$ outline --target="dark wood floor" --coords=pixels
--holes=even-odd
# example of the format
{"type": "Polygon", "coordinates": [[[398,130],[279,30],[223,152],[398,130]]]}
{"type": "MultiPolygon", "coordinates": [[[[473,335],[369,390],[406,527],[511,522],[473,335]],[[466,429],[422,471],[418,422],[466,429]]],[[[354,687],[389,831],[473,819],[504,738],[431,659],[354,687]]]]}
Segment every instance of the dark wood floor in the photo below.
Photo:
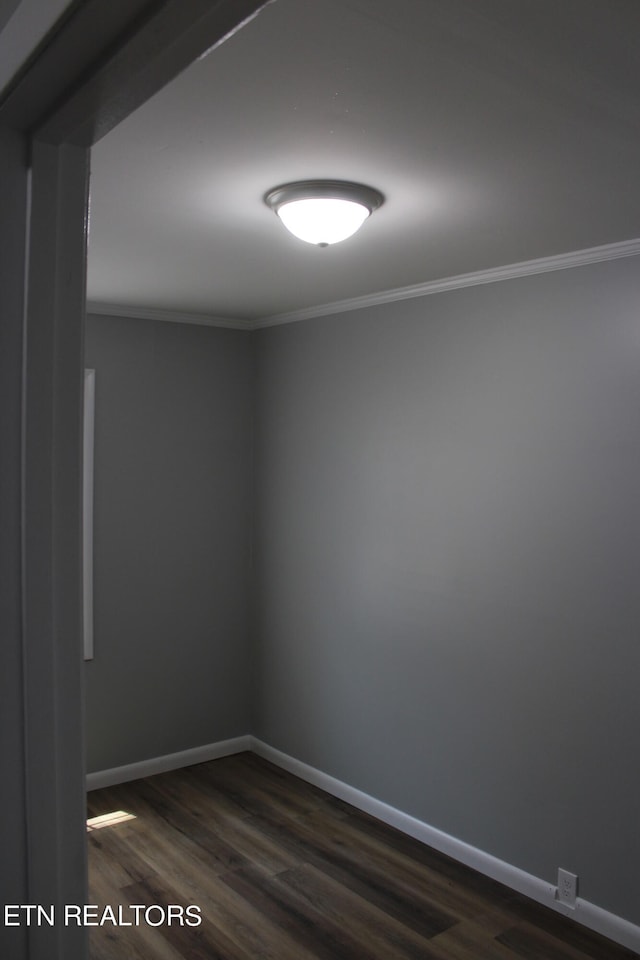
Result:
{"type": "MultiPolygon", "coordinates": [[[[105,818],[89,826],[90,902],[100,905],[198,905],[203,919],[199,927],[180,925],[118,927],[108,922],[90,930],[92,960],[365,960],[626,960],[638,956],[535,904],[290,775],[254,755],[246,753],[89,794],[89,818],[105,818]]],[[[154,923],[162,917],[157,910],[149,915],[154,923]]]]}

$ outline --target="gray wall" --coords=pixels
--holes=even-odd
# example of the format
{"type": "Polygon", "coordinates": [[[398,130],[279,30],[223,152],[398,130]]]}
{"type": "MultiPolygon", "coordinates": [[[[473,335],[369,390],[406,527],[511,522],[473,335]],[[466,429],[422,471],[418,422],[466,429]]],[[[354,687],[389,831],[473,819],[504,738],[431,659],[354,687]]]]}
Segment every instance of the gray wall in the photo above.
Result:
{"type": "Polygon", "coordinates": [[[95,480],[95,660],[87,664],[86,723],[89,771],[105,769],[245,734],[249,727],[247,675],[249,646],[247,605],[250,552],[251,361],[249,333],[153,321],[90,316],[87,322],[86,366],[96,368],[95,480]]]}
{"type": "Polygon", "coordinates": [[[558,865],[580,875],[582,897],[640,923],[638,728],[640,517],[640,274],[633,258],[473,288],[260,331],[257,335],[256,535],[258,656],[254,690],[254,732],[266,742],[553,884],[558,865]]]}

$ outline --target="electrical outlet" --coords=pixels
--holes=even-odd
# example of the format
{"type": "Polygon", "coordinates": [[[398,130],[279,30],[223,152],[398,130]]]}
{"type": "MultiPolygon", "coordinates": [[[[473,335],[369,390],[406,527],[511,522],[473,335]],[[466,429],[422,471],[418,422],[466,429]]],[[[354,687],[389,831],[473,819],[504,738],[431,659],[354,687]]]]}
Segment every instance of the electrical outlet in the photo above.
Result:
{"type": "Polygon", "coordinates": [[[559,901],[570,907],[575,907],[578,889],[578,876],[563,869],[559,868],[558,873],[557,898],[559,901]]]}

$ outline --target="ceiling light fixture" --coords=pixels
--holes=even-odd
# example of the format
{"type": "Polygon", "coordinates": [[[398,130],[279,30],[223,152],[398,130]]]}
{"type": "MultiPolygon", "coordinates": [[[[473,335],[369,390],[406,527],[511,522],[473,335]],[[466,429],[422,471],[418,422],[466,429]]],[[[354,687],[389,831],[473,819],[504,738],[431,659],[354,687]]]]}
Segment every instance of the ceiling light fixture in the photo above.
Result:
{"type": "Polygon", "coordinates": [[[286,228],[295,236],[303,241],[323,247],[339,242],[353,235],[375,209],[383,203],[383,195],[373,188],[360,184],[342,181],[314,180],[285,184],[268,191],[264,199],[266,203],[278,216],[286,228]]]}

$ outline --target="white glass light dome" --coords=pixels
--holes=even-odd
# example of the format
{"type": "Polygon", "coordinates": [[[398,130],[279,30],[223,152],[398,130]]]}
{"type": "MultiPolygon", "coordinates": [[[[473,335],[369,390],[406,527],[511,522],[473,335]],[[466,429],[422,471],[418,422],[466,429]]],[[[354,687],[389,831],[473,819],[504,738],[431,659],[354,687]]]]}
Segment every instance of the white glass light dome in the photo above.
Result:
{"type": "Polygon", "coordinates": [[[383,201],[382,195],[372,188],[342,181],[308,181],[283,185],[266,194],[265,201],[277,214],[286,228],[296,237],[306,242],[323,247],[346,239],[354,234],[369,216],[383,201]]]}

